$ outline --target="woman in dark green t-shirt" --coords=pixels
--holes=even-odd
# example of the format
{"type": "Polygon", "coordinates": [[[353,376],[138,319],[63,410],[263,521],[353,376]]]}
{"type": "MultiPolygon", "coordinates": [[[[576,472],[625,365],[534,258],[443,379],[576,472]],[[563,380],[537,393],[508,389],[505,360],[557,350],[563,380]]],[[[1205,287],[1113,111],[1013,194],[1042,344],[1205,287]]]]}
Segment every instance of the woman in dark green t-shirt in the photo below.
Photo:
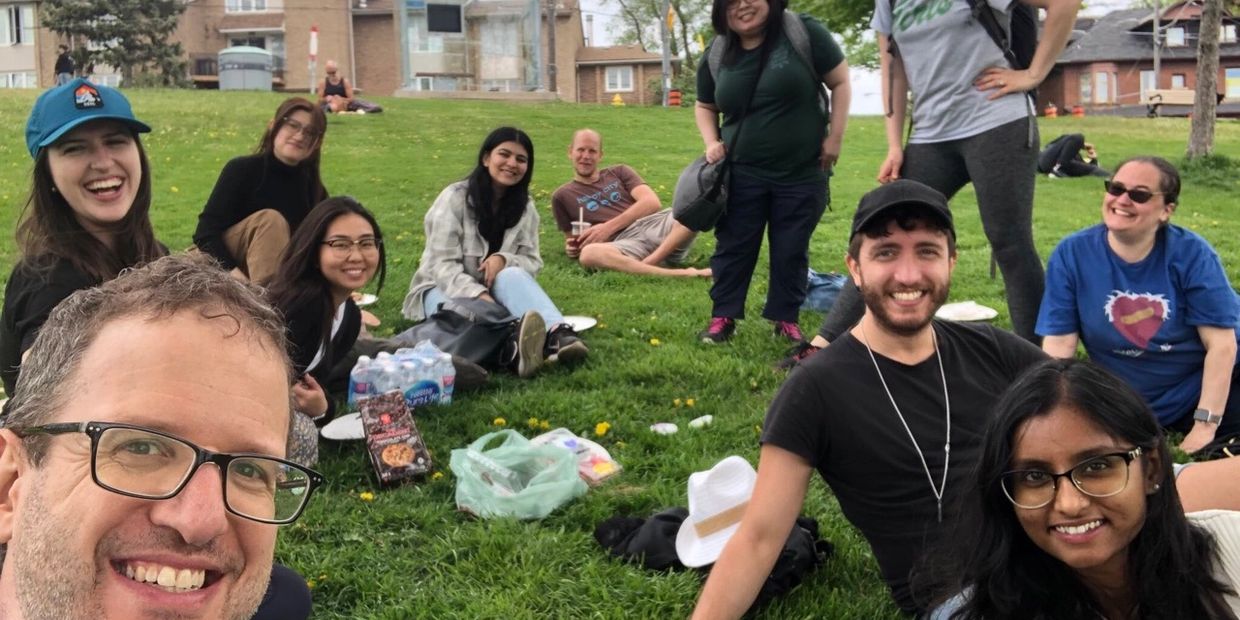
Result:
{"type": "Polygon", "coordinates": [[[728,156],[732,163],[728,209],[716,227],[717,246],[711,261],[714,283],[710,292],[713,304],[711,322],[699,336],[704,342],[723,342],[732,336],[737,319],[743,318],[746,297],[766,229],[770,246],[769,291],[762,315],[773,322],[776,335],[798,343],[803,339],[796,319],[806,292],[809,241],[829,199],[826,181],[839,154],[846,125],[850,96],[848,64],[827,30],[813,18],[784,13],[785,0],[715,0],[711,15],[716,36],[711,46],[726,45],[720,64],[712,69],[706,53],[698,72],[698,98],[694,115],[710,163],[728,156]],[[830,126],[820,104],[821,83],[831,92],[830,126]],[[784,29],[790,22],[809,44],[798,47],[784,29]]]}

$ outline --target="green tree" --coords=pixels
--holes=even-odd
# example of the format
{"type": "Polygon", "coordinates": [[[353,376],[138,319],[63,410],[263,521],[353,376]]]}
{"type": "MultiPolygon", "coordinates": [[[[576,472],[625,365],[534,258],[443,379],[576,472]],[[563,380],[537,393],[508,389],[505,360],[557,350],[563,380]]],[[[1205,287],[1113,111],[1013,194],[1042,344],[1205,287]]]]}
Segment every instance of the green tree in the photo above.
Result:
{"type": "Polygon", "coordinates": [[[168,42],[184,9],[183,0],[46,0],[42,6],[43,26],[75,42],[73,56],[78,66],[88,70],[94,65],[105,64],[118,70],[126,84],[163,85],[183,85],[187,83],[185,54],[179,43],[168,42]]]}

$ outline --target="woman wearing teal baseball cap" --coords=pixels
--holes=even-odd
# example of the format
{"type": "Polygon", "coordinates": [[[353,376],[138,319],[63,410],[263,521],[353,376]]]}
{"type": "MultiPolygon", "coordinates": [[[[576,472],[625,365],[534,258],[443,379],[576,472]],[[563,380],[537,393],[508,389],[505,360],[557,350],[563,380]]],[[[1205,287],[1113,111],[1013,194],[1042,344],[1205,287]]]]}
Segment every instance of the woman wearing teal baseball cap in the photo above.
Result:
{"type": "Polygon", "coordinates": [[[156,240],[150,223],[151,185],[148,160],[137,134],[149,132],[151,128],[134,117],[129,101],[117,90],[79,78],[40,94],[31,112],[26,129],[27,147],[34,161],[30,194],[17,226],[16,237],[21,256],[8,280],[0,322],[0,374],[7,396],[13,396],[22,359],[53,307],[74,292],[114,278],[121,270],[166,255],[168,250],[156,240]]]}

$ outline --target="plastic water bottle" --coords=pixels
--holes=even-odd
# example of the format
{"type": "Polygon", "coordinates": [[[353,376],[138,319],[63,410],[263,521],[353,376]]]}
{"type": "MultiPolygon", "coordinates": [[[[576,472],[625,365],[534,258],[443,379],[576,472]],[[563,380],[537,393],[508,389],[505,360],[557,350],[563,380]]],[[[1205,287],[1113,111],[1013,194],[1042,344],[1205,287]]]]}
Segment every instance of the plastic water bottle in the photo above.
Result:
{"type": "Polygon", "coordinates": [[[451,354],[442,351],[439,356],[438,365],[436,374],[440,379],[440,404],[445,405],[451,404],[453,398],[455,377],[456,373],[451,354]]]}
{"type": "Polygon", "coordinates": [[[378,370],[375,374],[374,384],[376,393],[383,394],[393,390],[401,388],[400,384],[399,369],[397,365],[391,360],[389,355],[388,359],[379,360],[378,370]]]}
{"type": "Polygon", "coordinates": [[[438,381],[435,377],[434,361],[419,357],[408,363],[413,366],[412,375],[416,381],[405,390],[406,400],[410,407],[421,407],[438,403],[440,399],[440,386],[438,381]]]}
{"type": "Polygon", "coordinates": [[[372,360],[369,356],[361,355],[350,372],[348,395],[348,405],[356,407],[358,399],[367,397],[373,393],[372,376],[372,360]]]}

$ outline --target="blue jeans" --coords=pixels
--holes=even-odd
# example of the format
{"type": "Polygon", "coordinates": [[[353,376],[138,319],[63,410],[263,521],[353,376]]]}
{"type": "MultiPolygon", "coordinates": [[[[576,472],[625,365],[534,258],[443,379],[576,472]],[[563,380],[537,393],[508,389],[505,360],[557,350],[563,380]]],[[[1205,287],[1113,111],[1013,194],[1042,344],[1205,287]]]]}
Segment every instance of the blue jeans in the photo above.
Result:
{"type": "Polygon", "coordinates": [[[57,73],[55,82],[57,86],[63,85],[69,83],[73,78],[73,74],[69,73],[57,73]]]}
{"type": "MultiPolygon", "coordinates": [[[[492,287],[490,293],[498,303],[508,309],[510,313],[518,317],[531,310],[541,315],[549,330],[553,327],[564,322],[563,315],[537,282],[532,275],[519,267],[506,267],[498,274],[492,287]]],[[[424,311],[427,317],[438,310],[440,304],[447,300],[440,288],[436,287],[426,292],[423,298],[424,311]]]]}

